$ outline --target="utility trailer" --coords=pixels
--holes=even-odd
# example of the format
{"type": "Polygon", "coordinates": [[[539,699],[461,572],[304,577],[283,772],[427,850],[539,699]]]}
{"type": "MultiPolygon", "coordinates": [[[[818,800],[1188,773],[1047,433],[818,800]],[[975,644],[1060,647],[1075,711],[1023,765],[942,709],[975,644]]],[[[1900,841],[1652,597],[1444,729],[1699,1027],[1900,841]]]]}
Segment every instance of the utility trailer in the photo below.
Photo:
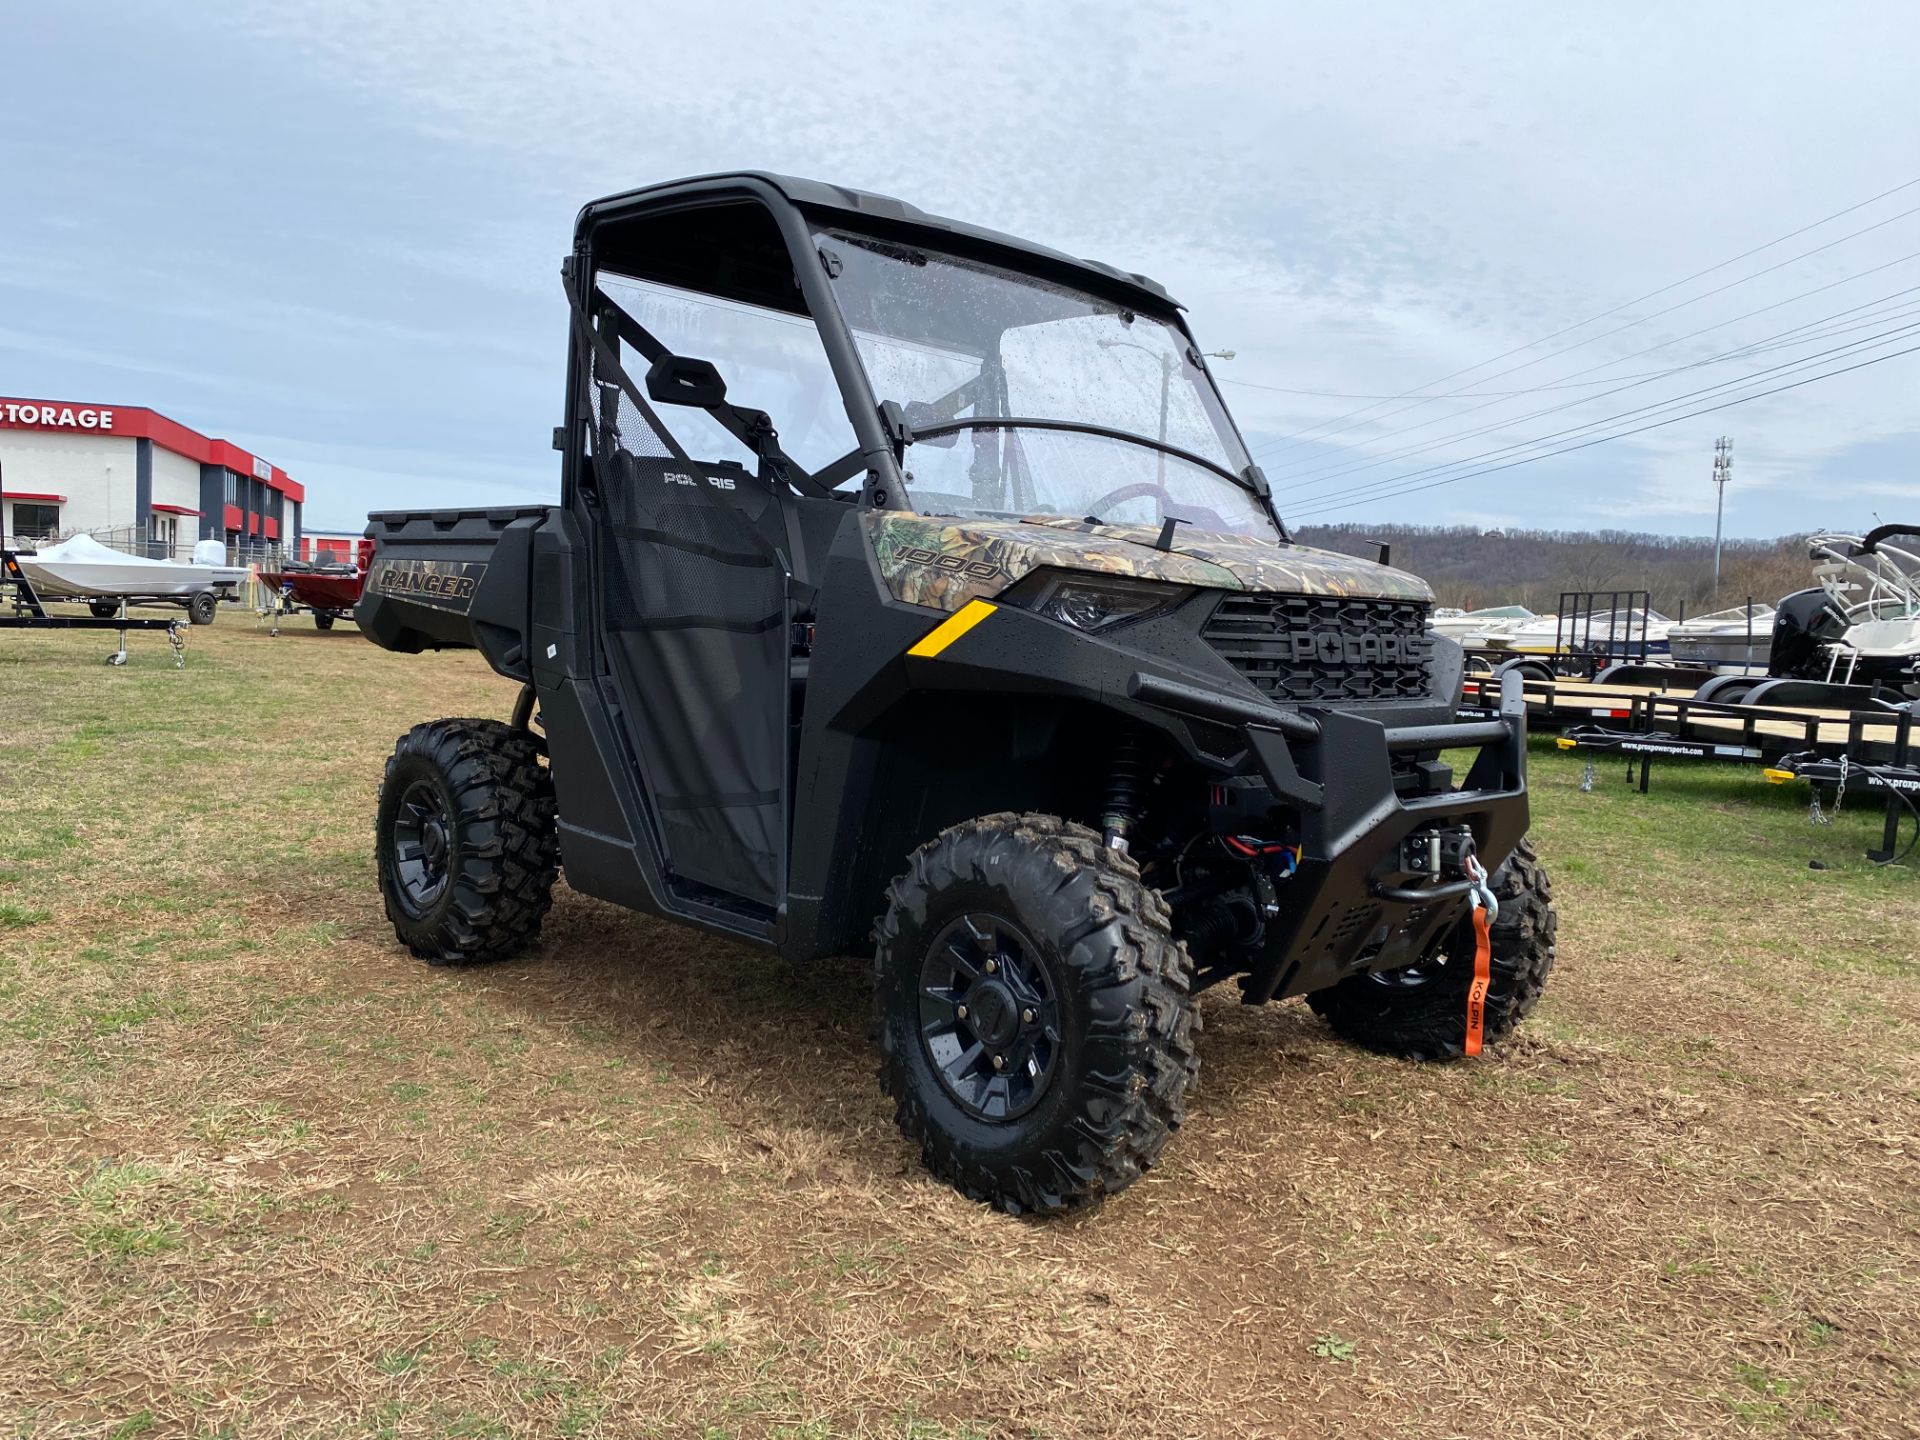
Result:
{"type": "MultiPolygon", "coordinates": [[[[1590,683],[1575,679],[1523,679],[1520,689],[1533,726],[1562,731],[1557,743],[1562,750],[1621,754],[1628,758],[1630,778],[1646,791],[1653,759],[1694,759],[1777,766],[1796,756],[1804,761],[1862,766],[1903,765],[1917,704],[1881,691],[1786,679],[1771,680],[1737,701],[1714,700],[1712,684],[1694,686],[1695,677],[1675,670],[1670,688],[1657,673],[1619,668],[1590,683]]],[[[1487,714],[1496,701],[1490,681],[1468,676],[1463,683],[1462,718],[1487,714]]]]}
{"type": "Polygon", "coordinates": [[[1248,1004],[1301,995],[1344,1037],[1399,1056],[1451,1059],[1509,1034],[1536,1003],[1554,958],[1556,919],[1546,873],[1526,842],[1525,703],[1515,677],[1486,717],[1457,721],[1461,651],[1426,632],[1432,592],[1413,575],[1292,542],[1173,298],[1146,278],[845,188],[757,173],[654,185],[587,205],[561,273],[571,319],[559,505],[378,513],[358,625],[375,644],[404,653],[470,646],[523,688],[510,720],[429,720],[403,737],[387,765],[375,825],[378,882],[399,940],[436,965],[501,960],[535,942],[561,866],[571,888],[804,961],[847,952],[872,956],[881,1085],[927,1166],[968,1194],[1010,1211],[1051,1212],[1088,1204],[1136,1179],[1181,1122],[1198,1069],[1196,990],[1234,980],[1248,1004]],[[1475,756],[1461,779],[1439,757],[1455,748],[1475,756]]]}
{"type": "Polygon", "coordinates": [[[205,588],[186,595],[164,592],[139,593],[135,592],[120,593],[110,596],[61,596],[56,598],[67,603],[84,604],[94,619],[105,619],[122,614],[128,606],[179,608],[185,612],[188,624],[209,626],[216,620],[220,603],[238,604],[240,600],[240,580],[215,579],[205,588]]]}
{"type": "Polygon", "coordinates": [[[1783,784],[1796,780],[1808,782],[1814,793],[1809,816],[1824,822],[1849,793],[1864,793],[1884,800],[1885,816],[1881,845],[1866,852],[1867,858],[1878,866],[1899,863],[1911,857],[1920,845],[1920,754],[1913,745],[1914,715],[1910,712],[1902,717],[1888,753],[1881,757],[1851,745],[1837,757],[1814,751],[1797,752],[1781,758],[1763,772],[1770,783],[1783,784]],[[1913,823],[1913,837],[1904,848],[1898,845],[1902,824],[1909,817],[1913,823]],[[1824,789],[1828,798],[1823,810],[1819,797],[1824,789]]]}
{"type": "Polygon", "coordinates": [[[129,616],[126,599],[104,613],[94,606],[89,616],[51,615],[11,549],[0,549],[0,589],[10,591],[8,613],[0,616],[0,629],[44,629],[111,630],[117,633],[118,647],[104,659],[109,666],[124,666],[128,659],[126,638],[128,631],[160,631],[166,633],[176,668],[184,668],[185,645],[182,620],[129,616]]]}

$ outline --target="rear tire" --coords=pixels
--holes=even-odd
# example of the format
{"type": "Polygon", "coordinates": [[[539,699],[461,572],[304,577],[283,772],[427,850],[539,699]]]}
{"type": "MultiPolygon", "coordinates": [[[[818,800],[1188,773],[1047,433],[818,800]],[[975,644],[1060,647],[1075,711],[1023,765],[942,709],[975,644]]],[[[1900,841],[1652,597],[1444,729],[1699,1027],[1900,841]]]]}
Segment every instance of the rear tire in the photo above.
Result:
{"type": "Polygon", "coordinates": [[[1503,676],[1508,673],[1518,673],[1524,681],[1551,683],[1557,678],[1553,668],[1546,660],[1532,657],[1524,657],[1505,661],[1499,664],[1493,673],[1497,676],[1503,676]]]}
{"type": "Polygon", "coordinates": [[[194,595],[187,606],[190,622],[195,625],[211,625],[214,621],[217,609],[217,598],[212,591],[203,591],[194,595]]]}
{"type": "Polygon", "coordinates": [[[332,628],[336,617],[332,613],[319,612],[314,615],[314,623],[316,630],[327,631],[332,628]]]}
{"type": "MultiPolygon", "coordinates": [[[[1307,997],[1309,1005],[1343,1038],[1372,1050],[1415,1060],[1447,1060],[1461,1057],[1465,1048],[1467,995],[1472,979],[1474,935],[1469,913],[1427,962],[1401,970],[1358,974],[1307,997]]],[[[1549,878],[1529,842],[1523,841],[1491,878],[1500,911],[1490,930],[1491,979],[1483,1011],[1483,1039],[1488,1045],[1505,1039],[1536,1006],[1555,960],[1557,920],[1549,878]]]]}
{"type": "Polygon", "coordinates": [[[1751,692],[1769,676],[1721,675],[1708,680],[1696,689],[1694,696],[1698,701],[1732,705],[1744,703],[1751,692]]]}
{"type": "Polygon", "coordinates": [[[376,863],[386,911],[398,938],[418,957],[436,965],[463,965],[506,959],[535,942],[550,904],[557,867],[556,809],[551,780],[528,733],[491,720],[458,718],[416,726],[399,741],[385,770],[376,819],[376,863]]]}
{"type": "Polygon", "coordinates": [[[94,599],[88,602],[89,611],[95,618],[113,618],[120,612],[118,602],[107,600],[94,599]]]}
{"type": "Polygon", "coordinates": [[[1052,1213],[1082,1207],[1127,1186],[1152,1164],[1184,1117],[1185,1099],[1198,1073],[1189,961],[1161,897],[1141,882],[1137,866],[1087,828],[1051,816],[998,814],[952,826],[913,854],[908,871],[894,881],[876,931],[875,988],[881,1088],[896,1102],[896,1121],[932,1171],[967,1195],[1010,1213],[1052,1213]],[[989,1068],[995,1054],[1009,1062],[1003,1072],[989,1068]]]}

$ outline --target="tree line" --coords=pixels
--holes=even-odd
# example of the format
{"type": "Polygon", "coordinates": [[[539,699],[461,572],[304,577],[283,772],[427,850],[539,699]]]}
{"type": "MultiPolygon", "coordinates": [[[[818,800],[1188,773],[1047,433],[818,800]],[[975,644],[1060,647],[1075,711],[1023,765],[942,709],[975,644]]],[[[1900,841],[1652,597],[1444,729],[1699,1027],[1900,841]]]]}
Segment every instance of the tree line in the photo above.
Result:
{"type": "Polygon", "coordinates": [[[1469,609],[1518,604],[1543,614],[1558,610],[1563,592],[1648,590],[1654,610],[1676,618],[1753,601],[1770,605],[1784,595],[1814,585],[1804,537],[1724,540],[1718,600],[1713,594],[1713,538],[1665,536],[1626,531],[1484,530],[1474,527],[1342,524],[1297,527],[1295,537],[1305,544],[1373,559],[1381,542],[1391,546],[1391,564],[1425,578],[1434,588],[1439,604],[1469,609]]]}

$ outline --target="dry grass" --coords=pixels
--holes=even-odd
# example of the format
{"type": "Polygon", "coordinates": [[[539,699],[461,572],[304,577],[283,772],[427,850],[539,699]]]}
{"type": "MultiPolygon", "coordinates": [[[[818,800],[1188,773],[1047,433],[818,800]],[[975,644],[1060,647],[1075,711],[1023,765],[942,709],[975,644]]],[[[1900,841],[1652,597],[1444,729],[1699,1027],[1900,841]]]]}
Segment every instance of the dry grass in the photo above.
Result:
{"type": "Polygon", "coordinates": [[[149,637],[124,672],[98,666],[98,636],[7,636],[0,649],[0,1420],[22,1435],[1366,1435],[1900,1435],[1920,1409],[1920,1106],[1916,1106],[1920,885],[1866,866],[1867,816],[1821,832],[1750,775],[1667,769],[1643,799],[1612,774],[1582,796],[1576,764],[1538,753],[1536,816],[1563,905],[1561,972],[1524,1039],[1483,1063],[1422,1069],[1342,1048],[1298,1005],[1249,1011],[1209,998],[1202,1091],[1160,1170],[1091,1217],[1037,1225],[988,1214],[922,1175],[872,1084],[862,969],[850,961],[796,973],[774,960],[563,892],[537,958],[470,974],[429,971],[392,946],[369,875],[369,820],[381,759],[400,729],[439,714],[504,714],[512,694],[471,656],[391,657],[343,629],[269,636],[231,614],[195,633],[184,674],[149,637]]]}

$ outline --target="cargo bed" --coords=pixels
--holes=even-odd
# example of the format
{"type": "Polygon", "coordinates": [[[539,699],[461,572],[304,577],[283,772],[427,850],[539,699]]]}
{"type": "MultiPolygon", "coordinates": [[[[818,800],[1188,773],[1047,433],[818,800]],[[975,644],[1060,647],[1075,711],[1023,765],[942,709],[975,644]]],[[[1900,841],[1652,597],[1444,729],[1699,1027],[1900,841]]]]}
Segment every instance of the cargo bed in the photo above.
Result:
{"type": "Polygon", "coordinates": [[[547,520],[551,506],[524,505],[476,509],[390,511],[371,514],[366,535],[376,543],[364,590],[353,616],[363,631],[384,648],[409,653],[442,648],[478,648],[504,673],[525,679],[532,532],[547,520]]]}

